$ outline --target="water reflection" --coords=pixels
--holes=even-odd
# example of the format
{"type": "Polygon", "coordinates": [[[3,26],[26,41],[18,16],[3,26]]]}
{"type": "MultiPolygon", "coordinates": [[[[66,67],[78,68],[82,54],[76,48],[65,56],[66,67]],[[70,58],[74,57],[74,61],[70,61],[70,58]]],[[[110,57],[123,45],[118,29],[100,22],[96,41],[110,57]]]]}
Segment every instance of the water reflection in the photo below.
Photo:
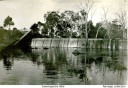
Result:
{"type": "MultiPolygon", "coordinates": [[[[121,76],[117,74],[119,73],[118,72],[122,73],[122,74],[123,76],[127,76],[123,74],[125,74],[126,66],[125,62],[121,63],[123,62],[120,60],[124,58],[126,59],[126,56],[124,56],[121,58],[120,57],[119,51],[114,51],[116,52],[110,51],[113,53],[108,52],[108,50],[86,50],[81,48],[75,49],[77,48],[52,48],[49,50],[44,50],[40,51],[40,54],[42,58],[44,63],[51,63],[50,64],[50,66],[46,64],[45,64],[46,68],[44,68],[48,71],[50,70],[60,72],[58,71],[62,71],[63,72],[61,68],[66,69],[64,70],[66,74],[66,75],[70,76],[70,78],[76,77],[82,80],[80,81],[85,83],[83,84],[125,84],[125,79],[123,79],[117,83],[116,81],[112,82],[109,81],[111,80],[110,76],[113,76],[117,81],[116,77],[121,76]],[[75,50],[77,50],[81,52],[87,51],[87,53],[85,54],[74,55],[71,53],[75,50]],[[94,74],[98,74],[99,76],[97,77],[96,78],[94,74]],[[50,69],[48,68],[47,67],[47,66],[51,68],[50,69]],[[103,77],[101,76],[103,73],[103,77]],[[98,79],[102,79],[102,81],[100,80],[98,79]],[[89,75],[92,74],[94,75],[89,75]],[[106,76],[108,77],[105,77],[106,76]],[[98,82],[100,83],[97,83],[98,82]]],[[[34,53],[39,52],[37,48],[36,50],[33,50],[34,53]]]]}
{"type": "Polygon", "coordinates": [[[5,57],[3,60],[3,64],[5,69],[6,67],[6,70],[11,70],[14,62],[14,61],[13,57],[12,59],[5,57]]]}
{"type": "MultiPolygon", "coordinates": [[[[43,49],[33,49],[28,51],[30,52],[24,52],[19,49],[13,50],[13,52],[9,51],[9,53],[2,53],[1,55],[3,59],[3,65],[5,69],[4,69],[0,67],[0,72],[3,72],[0,76],[2,80],[0,80],[0,84],[40,84],[38,85],[45,84],[70,84],[77,85],[81,84],[96,85],[102,85],[106,84],[111,85],[109,84],[115,85],[119,85],[126,84],[126,78],[127,56],[123,54],[122,53],[122,52],[126,52],[126,50],[116,51],[112,50],[100,49],[94,49],[74,48],[51,48],[47,49],[41,48],[43,49]],[[72,52],[76,50],[82,53],[80,54],[74,55],[72,52]],[[5,73],[6,70],[11,70],[11,76],[7,76],[9,75],[5,73]],[[13,66],[13,71],[12,69],[13,66]]],[[[0,63],[1,65],[1,61],[0,59],[0,63]]]]}
{"type": "Polygon", "coordinates": [[[22,54],[22,51],[19,49],[15,49],[15,47],[9,47],[11,46],[7,47],[3,50],[0,52],[0,58],[3,59],[3,65],[6,70],[11,70],[14,63],[14,57],[17,57],[22,54]]]}

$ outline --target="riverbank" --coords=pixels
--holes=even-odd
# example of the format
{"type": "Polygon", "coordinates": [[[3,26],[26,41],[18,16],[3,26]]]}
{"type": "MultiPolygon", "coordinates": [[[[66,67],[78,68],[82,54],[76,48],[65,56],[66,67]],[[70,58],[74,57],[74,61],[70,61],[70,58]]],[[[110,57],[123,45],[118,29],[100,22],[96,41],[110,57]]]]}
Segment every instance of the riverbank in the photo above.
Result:
{"type": "Polygon", "coordinates": [[[23,33],[18,30],[10,30],[0,29],[0,51],[7,46],[11,44],[20,38],[23,34],[23,33]]]}

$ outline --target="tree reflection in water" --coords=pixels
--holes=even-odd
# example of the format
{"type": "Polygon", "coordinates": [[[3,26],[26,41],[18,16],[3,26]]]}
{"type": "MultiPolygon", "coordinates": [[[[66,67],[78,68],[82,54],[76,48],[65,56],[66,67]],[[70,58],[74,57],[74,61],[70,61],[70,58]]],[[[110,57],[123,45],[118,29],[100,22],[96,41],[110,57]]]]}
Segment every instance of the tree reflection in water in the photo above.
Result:
{"type": "Polygon", "coordinates": [[[0,52],[0,56],[3,60],[4,69],[5,67],[6,69],[7,70],[11,70],[14,63],[14,57],[18,57],[18,56],[23,54],[21,50],[17,48],[12,46],[9,46],[7,47],[0,52]]]}
{"type": "MultiPolygon", "coordinates": [[[[87,50],[86,50],[87,52],[85,54],[73,55],[72,52],[77,49],[75,48],[49,48],[48,50],[42,49],[33,49],[32,52],[23,52],[19,49],[15,49],[14,51],[14,47],[12,51],[12,49],[8,49],[7,51],[3,51],[8,53],[2,53],[1,55],[3,59],[3,64],[6,69],[7,70],[11,70],[11,69],[14,64],[14,60],[18,59],[18,60],[22,59],[23,60],[26,58],[28,60],[32,61],[32,63],[36,66],[40,67],[43,66],[43,70],[42,74],[46,76],[47,79],[57,79],[62,81],[66,83],[70,79],[74,80],[73,79],[77,78],[77,80],[73,81],[69,81],[71,82],[75,82],[77,81],[79,85],[79,82],[85,84],[101,84],[110,83],[111,78],[108,77],[111,76],[112,76],[116,79],[114,80],[118,80],[118,78],[124,75],[123,72],[127,69],[119,53],[117,52],[111,51],[111,54],[109,51],[100,49],[100,50],[93,49],[87,50]],[[24,59],[20,57],[24,55],[25,55],[25,57],[24,59]],[[120,74],[116,73],[119,72],[120,74]],[[106,81],[107,79],[107,83],[106,81]]],[[[84,48],[77,48],[80,52],[84,52],[85,51],[84,48]]],[[[121,84],[120,82],[117,84],[121,84]]],[[[116,81],[113,82],[116,83],[116,81]]]]}
{"type": "Polygon", "coordinates": [[[5,66],[6,70],[11,70],[14,62],[14,59],[12,57],[11,59],[6,57],[3,59],[4,68],[5,66]]]}
{"type": "MultiPolygon", "coordinates": [[[[80,79],[80,80],[86,84],[93,84],[95,77],[94,73],[100,75],[98,74],[102,74],[101,76],[104,80],[108,79],[106,77],[107,72],[115,71],[117,70],[121,72],[121,70],[126,70],[126,67],[123,65],[121,65],[118,57],[119,57],[119,53],[117,52],[111,51],[111,54],[110,51],[103,50],[101,49],[97,51],[98,50],[88,50],[88,52],[86,52],[86,54],[73,55],[72,53],[74,49],[75,51],[76,49],[58,48],[53,48],[46,51],[45,50],[41,53],[40,54],[42,59],[45,67],[45,71],[46,75],[56,75],[60,73],[58,72],[63,72],[63,73],[66,79],[67,76],[71,78],[76,77],[80,79]],[[98,70],[97,68],[98,66],[98,70]]],[[[81,50],[82,53],[85,50],[81,50]]]]}

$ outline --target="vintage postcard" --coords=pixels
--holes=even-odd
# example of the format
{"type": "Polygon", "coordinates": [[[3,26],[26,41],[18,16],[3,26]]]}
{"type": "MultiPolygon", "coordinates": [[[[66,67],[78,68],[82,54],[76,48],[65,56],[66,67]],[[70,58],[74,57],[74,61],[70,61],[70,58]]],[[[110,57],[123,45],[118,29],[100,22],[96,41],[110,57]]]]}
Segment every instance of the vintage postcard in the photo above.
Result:
{"type": "MultiPolygon", "coordinates": [[[[0,0],[0,85],[43,85],[42,88],[56,88],[44,85],[103,85],[102,88],[111,88],[113,86],[104,86],[107,85],[123,85],[121,86],[116,86],[112,88],[116,88],[126,88],[127,82],[127,43],[128,11],[128,0],[0,0]]],[[[64,86],[60,86],[60,88],[64,88],[64,86]]]]}

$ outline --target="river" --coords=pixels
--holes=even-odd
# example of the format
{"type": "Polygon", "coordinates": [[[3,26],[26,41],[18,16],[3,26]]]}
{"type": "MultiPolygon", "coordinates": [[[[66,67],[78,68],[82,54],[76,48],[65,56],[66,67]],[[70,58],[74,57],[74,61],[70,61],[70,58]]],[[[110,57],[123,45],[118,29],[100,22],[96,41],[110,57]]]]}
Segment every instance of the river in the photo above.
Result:
{"type": "Polygon", "coordinates": [[[31,49],[27,51],[24,51],[20,49],[10,49],[4,50],[8,52],[3,52],[0,58],[0,84],[3,85],[44,85],[42,84],[49,85],[54,85],[58,84],[65,85],[125,85],[127,80],[127,56],[126,49],[115,51],[116,50],[102,49],[95,49],[75,48],[41,48],[37,49],[31,49]],[[72,53],[76,50],[80,52],[79,54],[74,54],[72,53]]]}

